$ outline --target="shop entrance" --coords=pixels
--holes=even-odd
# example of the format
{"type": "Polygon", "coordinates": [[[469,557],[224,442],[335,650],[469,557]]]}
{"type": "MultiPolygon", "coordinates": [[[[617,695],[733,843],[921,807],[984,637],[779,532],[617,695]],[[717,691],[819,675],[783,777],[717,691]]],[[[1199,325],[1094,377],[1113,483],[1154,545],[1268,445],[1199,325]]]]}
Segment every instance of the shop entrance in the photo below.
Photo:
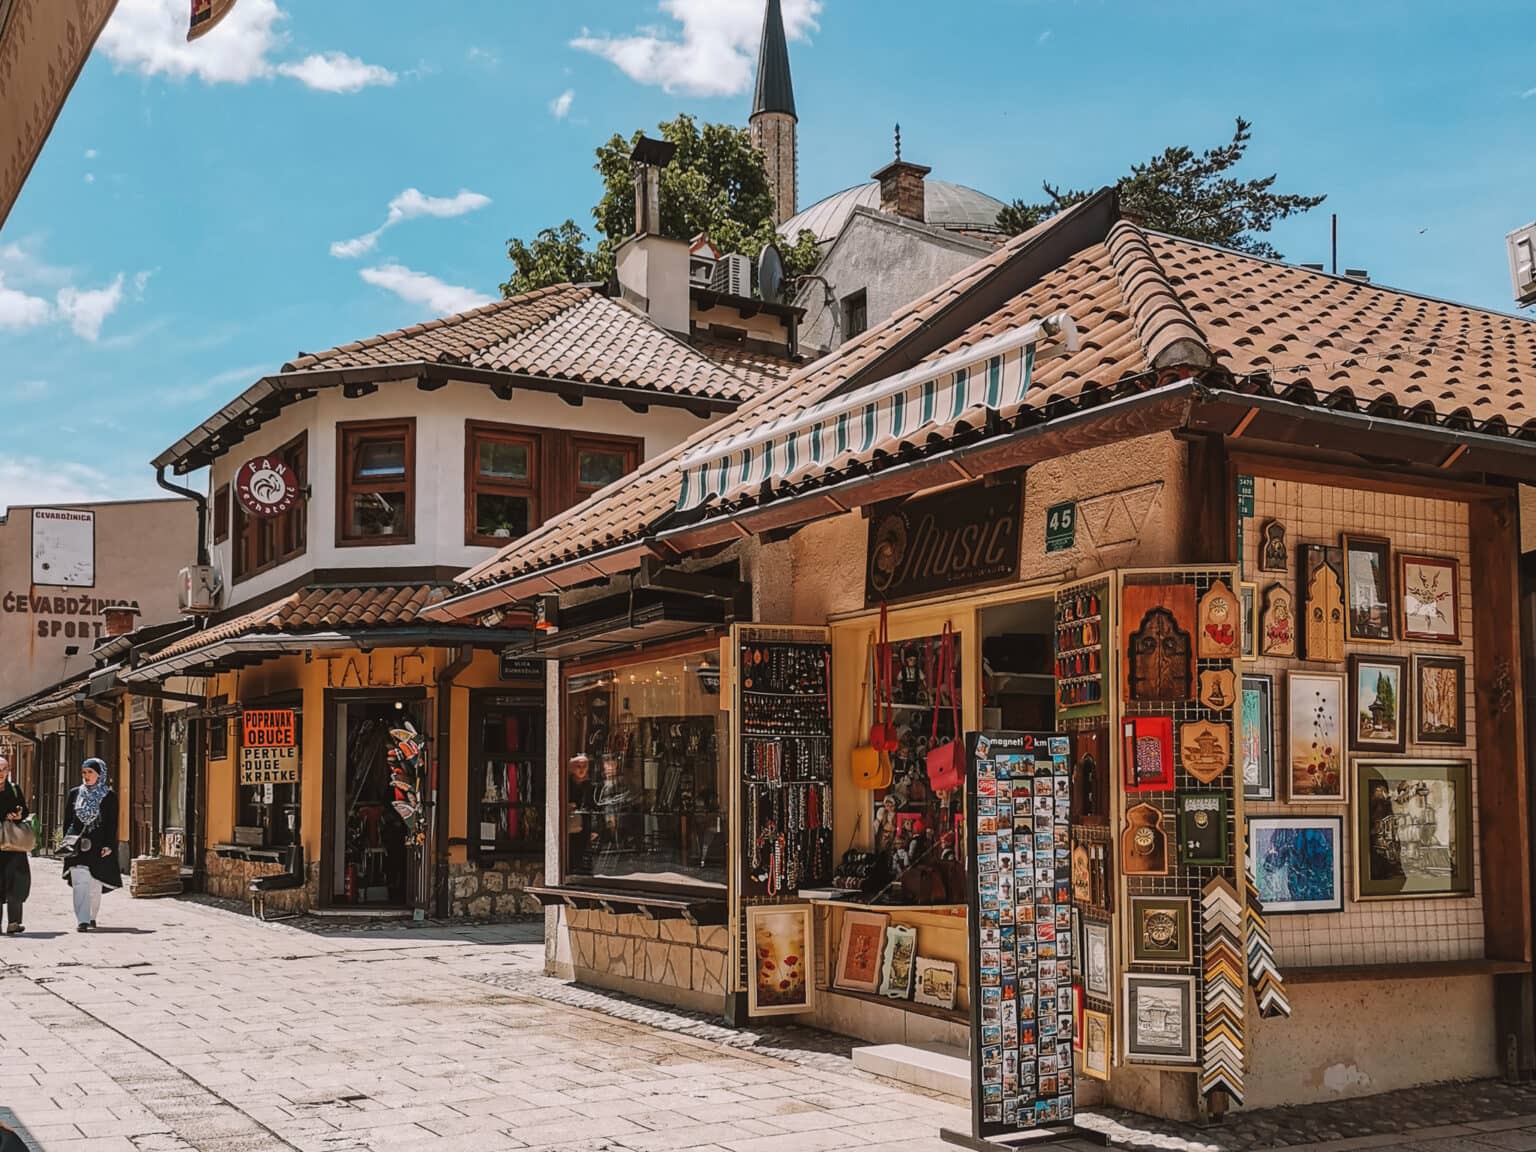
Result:
{"type": "Polygon", "coordinates": [[[407,723],[419,734],[423,729],[421,703],[387,696],[333,700],[332,771],[328,785],[331,807],[329,838],[331,903],[348,907],[405,908],[409,900],[408,882],[413,844],[405,822],[394,805],[390,757],[398,742],[391,732],[405,730],[407,723]]]}
{"type": "Polygon", "coordinates": [[[158,855],[155,833],[155,803],[159,792],[156,767],[154,732],[149,723],[132,726],[130,733],[130,759],[131,777],[129,786],[131,819],[130,846],[133,855],[158,855]]]}
{"type": "Polygon", "coordinates": [[[982,654],[982,728],[1046,733],[1055,729],[1055,677],[1053,667],[1054,600],[1048,597],[983,608],[978,612],[982,654]]]}

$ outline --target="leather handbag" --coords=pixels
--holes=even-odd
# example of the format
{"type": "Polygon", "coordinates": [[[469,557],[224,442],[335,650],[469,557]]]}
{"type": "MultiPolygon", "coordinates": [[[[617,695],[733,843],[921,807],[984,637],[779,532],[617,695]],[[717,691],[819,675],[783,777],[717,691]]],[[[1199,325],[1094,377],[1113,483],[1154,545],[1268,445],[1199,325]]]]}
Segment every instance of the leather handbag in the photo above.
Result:
{"type": "MultiPolygon", "coordinates": [[[[888,754],[870,744],[864,744],[853,748],[850,759],[850,769],[852,780],[857,787],[869,790],[888,788],[892,781],[892,770],[888,754]]],[[[868,668],[872,660],[867,660],[865,680],[861,686],[860,699],[860,710],[855,732],[862,733],[864,722],[864,709],[869,687],[868,668]]],[[[872,640],[868,648],[868,656],[873,657],[872,640]]]]}
{"type": "Polygon", "coordinates": [[[951,623],[945,622],[940,640],[939,677],[933,688],[933,716],[929,749],[926,759],[926,769],[930,785],[937,792],[949,791],[963,784],[965,772],[964,746],[960,729],[954,636],[951,623]],[[939,692],[945,689],[949,691],[953,734],[949,743],[939,744],[938,721],[940,706],[939,692]]]}
{"type": "Polygon", "coordinates": [[[893,706],[894,681],[893,654],[888,635],[888,614],[886,604],[882,601],[879,620],[879,638],[874,648],[874,666],[876,682],[873,724],[870,730],[869,745],[878,752],[894,752],[899,746],[899,736],[894,723],[893,706]]]}
{"type": "Polygon", "coordinates": [[[0,852],[31,853],[36,845],[35,832],[30,822],[19,820],[0,820],[0,852]]]}

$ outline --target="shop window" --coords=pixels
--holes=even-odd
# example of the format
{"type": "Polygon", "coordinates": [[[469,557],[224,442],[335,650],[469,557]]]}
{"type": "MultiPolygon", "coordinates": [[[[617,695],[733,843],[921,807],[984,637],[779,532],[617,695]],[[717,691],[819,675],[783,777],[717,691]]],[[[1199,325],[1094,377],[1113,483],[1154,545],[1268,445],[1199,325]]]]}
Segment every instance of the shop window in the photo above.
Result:
{"type": "Polygon", "coordinates": [[[544,848],[545,759],[544,754],[545,709],[542,697],[476,694],[472,704],[470,736],[470,811],[479,815],[469,830],[472,852],[483,861],[503,856],[543,856],[544,848]]]}
{"type": "MultiPolygon", "coordinates": [[[[234,580],[239,581],[296,558],[307,550],[307,502],[301,498],[287,512],[275,517],[263,517],[250,514],[225,490],[219,505],[232,518],[234,580]]],[[[307,485],[307,435],[302,433],[272,454],[283,461],[294,474],[301,489],[307,485]]],[[[217,532],[219,508],[215,509],[215,536],[217,532]]]]}
{"type": "Polygon", "coordinates": [[[576,466],[575,485],[577,502],[622,478],[638,466],[639,442],[634,440],[578,438],[574,441],[576,466]]]}
{"type": "Polygon", "coordinates": [[[215,491],[213,506],[213,543],[222,544],[228,539],[230,528],[230,509],[231,493],[229,485],[222,485],[215,491]]]}
{"type": "Polygon", "coordinates": [[[415,420],[339,423],[338,545],[375,545],[406,544],[414,542],[415,420]]]}
{"type": "Polygon", "coordinates": [[[726,776],[717,654],[713,650],[626,665],[570,677],[566,686],[565,876],[637,885],[705,885],[724,889],[727,872],[726,776]]]}
{"type": "Polygon", "coordinates": [[[505,427],[470,422],[467,427],[467,510],[466,543],[495,546],[524,535],[540,522],[538,493],[539,459],[539,441],[537,435],[512,430],[505,427]]]}
{"type": "Polygon", "coordinates": [[[844,340],[851,339],[863,333],[868,327],[868,307],[866,290],[860,290],[842,299],[841,304],[843,316],[843,324],[844,340]]]}
{"type": "MultiPolygon", "coordinates": [[[[286,847],[300,842],[301,827],[300,823],[301,801],[299,784],[240,784],[237,752],[235,770],[237,801],[236,826],[250,829],[262,829],[261,843],[268,847],[286,847]]],[[[295,707],[295,734],[299,748],[303,747],[303,714],[295,707]]],[[[236,723],[237,740],[242,728],[236,723]]],[[[256,704],[249,707],[267,707],[267,704],[256,704]]]]}

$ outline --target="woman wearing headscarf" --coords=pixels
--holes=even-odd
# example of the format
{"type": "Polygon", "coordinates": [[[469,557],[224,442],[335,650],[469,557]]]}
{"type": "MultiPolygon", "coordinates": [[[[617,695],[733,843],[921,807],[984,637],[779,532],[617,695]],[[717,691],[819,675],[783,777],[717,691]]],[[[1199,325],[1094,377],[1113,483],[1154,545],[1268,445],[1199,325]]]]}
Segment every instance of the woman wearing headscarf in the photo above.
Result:
{"type": "MultiPolygon", "coordinates": [[[[0,851],[0,901],[4,908],[7,934],[19,934],[24,931],[23,920],[23,906],[30,893],[30,865],[27,851],[0,851]]],[[[12,777],[11,763],[4,756],[0,756],[0,821],[25,821],[30,815],[23,793],[12,777]]]]}
{"type": "Polygon", "coordinates": [[[117,798],[109,783],[106,763],[98,758],[89,758],[81,765],[82,784],[69,792],[66,803],[63,828],[67,850],[64,860],[64,875],[73,888],[73,904],[79,932],[94,930],[102,892],[120,888],[122,880],[116,854],[116,833],[118,821],[117,798]]]}

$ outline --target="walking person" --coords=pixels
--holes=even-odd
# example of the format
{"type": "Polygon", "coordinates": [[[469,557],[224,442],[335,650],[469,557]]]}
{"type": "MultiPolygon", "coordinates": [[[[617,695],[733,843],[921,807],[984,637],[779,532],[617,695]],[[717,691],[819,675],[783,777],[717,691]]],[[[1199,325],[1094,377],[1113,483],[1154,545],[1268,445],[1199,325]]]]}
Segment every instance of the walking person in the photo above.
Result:
{"type": "Polygon", "coordinates": [[[3,905],[6,935],[23,933],[23,906],[29,895],[31,881],[29,855],[35,839],[31,825],[27,823],[30,813],[21,789],[12,778],[12,768],[8,759],[0,754],[0,821],[6,825],[0,828],[0,901],[3,905]]]}
{"type": "Polygon", "coordinates": [[[82,783],[68,793],[64,818],[64,874],[73,889],[73,904],[79,933],[95,929],[102,892],[121,887],[122,879],[116,853],[115,839],[118,821],[117,795],[110,787],[106,763],[97,757],[84,760],[81,770],[82,783]]]}

